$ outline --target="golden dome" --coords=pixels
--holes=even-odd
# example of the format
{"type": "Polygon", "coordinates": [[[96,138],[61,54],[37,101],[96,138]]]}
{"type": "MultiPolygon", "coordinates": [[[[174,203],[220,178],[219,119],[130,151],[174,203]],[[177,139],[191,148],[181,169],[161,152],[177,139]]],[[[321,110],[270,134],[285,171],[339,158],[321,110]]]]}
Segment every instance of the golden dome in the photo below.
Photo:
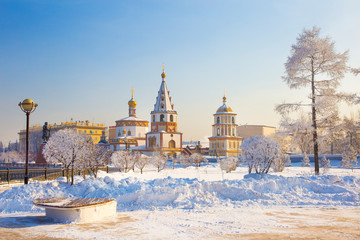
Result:
{"type": "Polygon", "coordinates": [[[233,110],[229,107],[225,105],[227,104],[222,105],[222,106],[218,108],[216,113],[227,112],[233,112],[233,110]]]}
{"type": "Polygon", "coordinates": [[[136,107],[137,103],[133,98],[128,102],[128,105],[132,107],[136,107]]]}
{"type": "Polygon", "coordinates": [[[163,71],[161,75],[162,78],[164,79],[166,76],[164,69],[164,64],[163,66],[163,71]]]}
{"type": "Polygon", "coordinates": [[[129,100],[128,105],[132,107],[136,107],[137,103],[134,99],[134,89],[131,90],[132,94],[132,98],[129,100]]]}

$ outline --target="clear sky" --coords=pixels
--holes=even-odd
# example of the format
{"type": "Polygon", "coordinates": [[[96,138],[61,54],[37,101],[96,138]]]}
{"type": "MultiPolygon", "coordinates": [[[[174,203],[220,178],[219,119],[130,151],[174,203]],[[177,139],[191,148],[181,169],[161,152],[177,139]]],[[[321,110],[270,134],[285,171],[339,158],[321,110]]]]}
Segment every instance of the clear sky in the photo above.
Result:
{"type": "MultiPolygon", "coordinates": [[[[329,35],[336,43],[337,51],[350,50],[350,66],[360,67],[360,1],[301,0],[291,1],[263,1],[187,0],[121,1],[61,0],[53,1],[1,0],[0,8],[0,142],[16,141],[18,131],[25,128],[25,115],[16,104],[29,97],[40,105],[31,116],[29,124],[42,126],[44,122],[57,123],[71,120],[87,120],[111,126],[118,120],[128,115],[128,101],[131,97],[131,88],[135,88],[135,98],[138,102],[137,111],[138,117],[149,120],[161,82],[162,65],[165,64],[167,85],[179,116],[178,121],[179,130],[184,133],[184,140],[197,140],[211,135],[212,115],[222,103],[223,92],[225,88],[229,106],[238,114],[238,124],[260,124],[277,126],[281,117],[273,111],[275,104],[301,99],[310,92],[290,90],[282,80],[285,61],[297,36],[303,29],[318,25],[322,30],[322,36],[329,35]]],[[[343,90],[360,92],[360,77],[347,76],[343,81],[343,90]]],[[[343,110],[347,113],[357,111],[359,107],[343,110]]]]}

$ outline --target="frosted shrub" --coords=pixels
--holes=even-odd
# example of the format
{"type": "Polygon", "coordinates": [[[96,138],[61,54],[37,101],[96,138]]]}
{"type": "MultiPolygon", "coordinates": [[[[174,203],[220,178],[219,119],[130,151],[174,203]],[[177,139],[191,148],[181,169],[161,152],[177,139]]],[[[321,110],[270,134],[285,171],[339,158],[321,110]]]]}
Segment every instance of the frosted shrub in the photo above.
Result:
{"type": "Polygon", "coordinates": [[[323,169],[323,173],[327,173],[331,165],[330,164],[330,160],[325,157],[327,156],[323,156],[323,157],[320,162],[321,169],[322,167],[323,169]]]}
{"type": "Polygon", "coordinates": [[[303,158],[301,166],[304,167],[310,167],[311,166],[309,162],[310,162],[310,161],[307,155],[305,154],[303,158]]]}
{"type": "Polygon", "coordinates": [[[357,156],[356,151],[352,148],[354,147],[350,146],[344,152],[342,156],[342,160],[340,166],[344,168],[351,168],[353,170],[354,166],[355,168],[357,164],[357,156]]]}
{"type": "Polygon", "coordinates": [[[290,163],[290,156],[288,155],[284,155],[277,158],[275,159],[272,164],[271,167],[274,171],[275,172],[280,172],[284,171],[285,167],[289,165],[290,163]]]}
{"type": "Polygon", "coordinates": [[[180,154],[177,159],[177,161],[181,163],[185,168],[191,165],[191,160],[189,156],[185,154],[180,154]]]}
{"type": "Polygon", "coordinates": [[[226,171],[226,173],[230,173],[231,171],[235,171],[239,162],[238,158],[233,157],[229,157],[229,158],[220,159],[219,163],[220,165],[221,170],[226,171]]]}
{"type": "Polygon", "coordinates": [[[274,140],[270,138],[261,136],[257,136],[246,139],[242,144],[241,148],[243,151],[242,155],[242,159],[243,159],[247,162],[248,166],[249,174],[254,169],[257,174],[269,173],[268,172],[271,166],[274,161],[281,156],[281,146],[274,140]]]}

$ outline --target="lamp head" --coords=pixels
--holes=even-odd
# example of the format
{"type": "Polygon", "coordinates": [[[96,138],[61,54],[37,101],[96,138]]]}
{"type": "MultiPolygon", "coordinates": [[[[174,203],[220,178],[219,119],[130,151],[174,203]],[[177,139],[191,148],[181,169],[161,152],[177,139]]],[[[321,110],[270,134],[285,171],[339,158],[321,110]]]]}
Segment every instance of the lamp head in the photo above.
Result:
{"type": "Polygon", "coordinates": [[[31,112],[35,111],[35,110],[38,105],[39,104],[36,104],[33,100],[29,99],[27,99],[23,100],[23,101],[19,103],[19,106],[23,112],[27,113],[31,113],[31,112]]]}

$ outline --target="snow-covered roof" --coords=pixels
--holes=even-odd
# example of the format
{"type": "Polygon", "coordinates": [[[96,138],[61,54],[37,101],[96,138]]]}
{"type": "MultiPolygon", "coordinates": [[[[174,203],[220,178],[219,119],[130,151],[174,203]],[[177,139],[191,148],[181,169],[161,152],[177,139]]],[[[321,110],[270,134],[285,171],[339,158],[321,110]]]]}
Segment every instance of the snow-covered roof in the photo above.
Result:
{"type": "Polygon", "coordinates": [[[136,117],[125,117],[125,118],[118,120],[115,122],[122,121],[147,121],[136,117]]]}

